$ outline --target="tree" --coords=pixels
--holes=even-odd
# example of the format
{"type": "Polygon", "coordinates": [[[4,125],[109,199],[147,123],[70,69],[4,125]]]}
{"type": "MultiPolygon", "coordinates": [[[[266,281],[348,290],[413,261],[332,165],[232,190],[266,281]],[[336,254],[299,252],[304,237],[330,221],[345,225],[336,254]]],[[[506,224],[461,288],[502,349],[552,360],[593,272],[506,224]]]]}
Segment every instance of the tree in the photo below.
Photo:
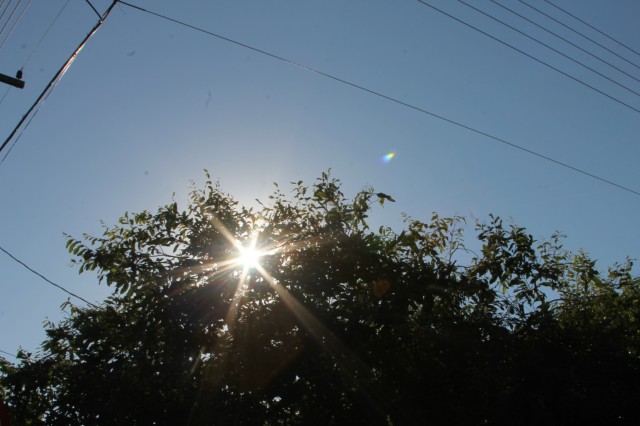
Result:
{"type": "Polygon", "coordinates": [[[472,255],[463,243],[463,218],[441,218],[435,214],[428,223],[406,217],[406,228],[398,233],[387,227],[372,232],[365,221],[374,205],[395,200],[368,187],[349,200],[341,193],[340,182],[324,172],[314,185],[294,183],[290,198],[279,189],[257,210],[243,208],[209,179],[202,190],[193,189],[187,209],[180,210],[175,202],[150,213],[125,214],[116,226],[106,227],[101,237],[70,238],[67,245],[81,272],[92,271],[115,292],[98,307],[80,307],[65,302],[66,318],[58,324],[48,323],[41,356],[21,353],[17,364],[0,361],[0,383],[17,424],[37,425],[168,424],[210,425],[245,424],[572,424],[588,420],[619,424],[638,424],[640,417],[640,278],[633,276],[629,259],[601,275],[587,254],[564,251],[559,234],[544,242],[536,242],[523,228],[505,224],[497,216],[476,225],[482,253],[472,255]]]}

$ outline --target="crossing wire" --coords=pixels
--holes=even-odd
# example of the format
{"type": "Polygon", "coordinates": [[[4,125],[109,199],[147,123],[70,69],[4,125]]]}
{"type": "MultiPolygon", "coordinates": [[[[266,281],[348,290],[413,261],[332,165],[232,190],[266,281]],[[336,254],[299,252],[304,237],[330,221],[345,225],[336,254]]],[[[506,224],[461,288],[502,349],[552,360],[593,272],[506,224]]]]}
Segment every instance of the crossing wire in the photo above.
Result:
{"type": "Polygon", "coordinates": [[[29,0],[27,4],[21,12],[17,19],[14,23],[9,33],[0,46],[1,49],[9,39],[13,33],[15,29],[21,20],[22,18],[32,1],[33,0],[29,0]]]}
{"type": "MultiPolygon", "coordinates": [[[[3,34],[7,26],[10,22],[12,18],[22,1],[23,0],[18,0],[18,1],[4,24],[0,30],[0,37],[3,34]]],[[[7,6],[7,7],[0,16],[0,20],[1,19],[9,8],[11,4],[11,1],[7,6]]]]}
{"type": "Polygon", "coordinates": [[[548,63],[543,61],[520,49],[464,21],[422,0],[416,0],[420,3],[466,26],[490,38],[499,43],[504,45],[545,66],[563,75],[588,88],[636,112],[640,113],[640,109],[637,108],[614,97],[599,89],[571,75],[548,63]]]}
{"type": "Polygon", "coordinates": [[[17,359],[17,356],[16,355],[4,350],[0,349],[0,353],[11,356],[12,357],[17,359]]]}
{"type": "Polygon", "coordinates": [[[0,106],[4,101],[5,99],[8,94],[10,89],[13,86],[8,85],[7,86],[2,97],[1,99],[0,97],[0,106]]]}
{"type": "Polygon", "coordinates": [[[554,48],[549,45],[522,31],[489,14],[462,0],[458,0],[458,2],[497,22],[526,37],[534,41],[556,53],[592,72],[626,90],[640,97],[640,93],[628,87],[592,68],[577,60],[554,48]]]}
{"type": "Polygon", "coordinates": [[[575,19],[592,29],[623,47],[636,54],[640,56],[640,52],[637,51],[611,36],[585,21],[581,19],[573,14],[550,1],[549,0],[545,0],[545,2],[556,8],[575,19]]]}
{"type": "Polygon", "coordinates": [[[103,19],[99,12],[98,11],[94,6],[89,0],[85,0],[86,3],[88,4],[98,17],[101,21],[103,19]]]}
{"type": "Polygon", "coordinates": [[[522,0],[517,0],[521,3],[532,9],[555,22],[571,31],[575,33],[612,54],[628,63],[636,68],[640,69],[640,66],[598,42],[578,31],[566,24],[526,2],[522,0]]]}
{"type": "Polygon", "coordinates": [[[0,147],[0,153],[7,147],[21,127],[26,122],[25,128],[27,127],[33,118],[33,116],[28,120],[31,114],[46,98],[64,75],[71,65],[75,60],[82,49],[88,42],[89,40],[97,31],[118,2],[118,0],[114,0],[107,10],[104,13],[99,21],[89,32],[75,50],[50,81],[33,104],[27,111],[0,147]]]}
{"type": "MultiPolygon", "coordinates": [[[[66,1],[58,12],[33,49],[28,57],[24,62],[20,69],[22,72],[47,36],[50,31],[70,2],[70,0],[66,0],[66,1]]],[[[17,143],[21,136],[24,131],[24,127],[23,130],[12,145],[7,151],[0,161],[0,165],[4,162],[9,154],[17,143]]],[[[0,99],[0,105],[3,103],[9,92],[12,87],[8,85],[3,95],[0,99]]],[[[26,128],[33,118],[37,113],[37,109],[34,114],[33,114],[25,127],[26,128]]],[[[48,96],[48,93],[43,100],[43,103],[48,96]]],[[[51,90],[48,92],[51,93],[51,90]]]]}
{"type": "Polygon", "coordinates": [[[605,60],[584,48],[576,44],[564,37],[535,22],[532,20],[508,7],[500,3],[495,0],[488,0],[493,3],[537,27],[546,32],[556,37],[572,46],[577,49],[599,61],[618,71],[623,74],[632,79],[640,83],[640,79],[627,72],[611,63],[605,60]]]}
{"type": "MultiPolygon", "coordinates": [[[[19,135],[15,139],[13,143],[9,147],[2,158],[0,160],[0,166],[1,166],[13,150],[20,140],[24,132],[29,126],[38,113],[40,109],[39,109],[41,105],[45,102],[49,95],[55,87],[55,84],[47,94],[39,106],[30,117],[26,124],[22,129],[19,135]]],[[[57,81],[56,84],[57,86],[57,81]]]]}
{"type": "Polygon", "coordinates": [[[1,246],[0,247],[0,251],[4,252],[8,256],[13,260],[21,265],[28,270],[34,274],[38,276],[51,285],[57,288],[71,296],[80,300],[84,302],[88,305],[92,307],[97,308],[98,306],[84,298],[66,289],[64,286],[57,284],[42,274],[38,272],[16,257],[8,251],[1,246]]]}
{"type": "MultiPolygon", "coordinates": [[[[9,4],[7,6],[0,14],[0,20],[1,20],[5,13],[8,8],[8,7],[11,2],[11,0],[9,0],[9,4]]],[[[7,0],[0,0],[0,10],[2,10],[6,1],[7,0]]]]}
{"type": "Polygon", "coordinates": [[[48,34],[63,12],[66,8],[70,1],[71,0],[66,0],[66,1],[56,15],[48,27],[43,34],[34,48],[31,52],[29,56],[22,65],[22,70],[26,66],[40,46],[48,34]]]}
{"type": "Polygon", "coordinates": [[[140,11],[176,24],[261,54],[266,56],[300,68],[370,94],[448,123],[485,137],[494,141],[505,145],[553,163],[560,166],[623,190],[640,197],[640,192],[566,163],[529,149],[522,146],[477,129],[470,126],[403,101],[393,97],[346,80],[312,67],[296,62],[275,54],[226,37],[207,30],[127,2],[122,0],[118,0],[119,3],[140,11]]]}

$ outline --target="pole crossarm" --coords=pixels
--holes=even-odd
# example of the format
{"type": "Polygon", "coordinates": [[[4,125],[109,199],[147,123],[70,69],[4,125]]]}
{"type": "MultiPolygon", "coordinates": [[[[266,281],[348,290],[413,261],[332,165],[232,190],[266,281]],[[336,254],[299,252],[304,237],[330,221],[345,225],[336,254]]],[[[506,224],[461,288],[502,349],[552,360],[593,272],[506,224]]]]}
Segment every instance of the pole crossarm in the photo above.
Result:
{"type": "Polygon", "coordinates": [[[16,78],[0,73],[0,82],[22,89],[25,87],[25,83],[23,80],[16,78]]]}

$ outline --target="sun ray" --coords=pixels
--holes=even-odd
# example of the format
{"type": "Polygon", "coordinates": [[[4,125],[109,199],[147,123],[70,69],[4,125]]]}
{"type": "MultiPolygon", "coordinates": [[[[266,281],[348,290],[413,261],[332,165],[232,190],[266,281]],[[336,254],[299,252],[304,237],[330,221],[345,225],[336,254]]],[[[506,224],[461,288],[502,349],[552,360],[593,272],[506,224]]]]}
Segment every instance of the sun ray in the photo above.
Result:
{"type": "MultiPolygon", "coordinates": [[[[182,268],[172,272],[172,275],[205,274],[210,271],[213,273],[206,278],[215,277],[241,269],[233,296],[229,304],[225,319],[226,331],[231,336],[235,334],[238,321],[238,317],[243,301],[243,296],[248,287],[253,271],[257,272],[274,290],[277,295],[284,304],[300,322],[301,326],[317,341],[323,349],[332,355],[341,368],[345,375],[355,388],[359,388],[361,394],[374,410],[381,410],[380,398],[365,385],[358,380],[358,371],[367,371],[367,366],[297,299],[266,270],[261,261],[263,257],[283,254],[294,253],[320,240],[312,237],[291,239],[261,245],[257,234],[252,235],[247,242],[243,242],[235,237],[217,218],[210,219],[214,226],[237,252],[236,256],[226,260],[215,260],[208,263],[194,267],[182,268]]],[[[228,359],[220,359],[222,365],[227,364],[228,359]]],[[[213,352],[226,353],[218,348],[213,352]]]]}
{"type": "Polygon", "coordinates": [[[284,304],[298,319],[302,325],[320,345],[323,349],[333,356],[343,372],[355,389],[359,390],[361,395],[371,407],[381,415],[384,415],[383,404],[384,399],[379,395],[360,381],[356,375],[358,371],[367,371],[368,368],[365,363],[323,324],[299,301],[282,285],[261,266],[258,266],[257,270],[265,280],[269,283],[279,296],[284,304]]]}

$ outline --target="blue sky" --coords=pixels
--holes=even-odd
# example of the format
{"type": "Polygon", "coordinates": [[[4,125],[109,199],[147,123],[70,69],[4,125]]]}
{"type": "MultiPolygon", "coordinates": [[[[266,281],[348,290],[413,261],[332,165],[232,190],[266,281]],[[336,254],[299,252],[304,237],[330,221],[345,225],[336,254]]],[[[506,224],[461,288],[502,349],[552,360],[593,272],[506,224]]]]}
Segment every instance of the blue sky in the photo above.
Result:
{"type": "MultiPolygon", "coordinates": [[[[205,168],[221,181],[223,189],[248,205],[272,192],[272,182],[311,181],[331,167],[350,196],[368,184],[398,200],[373,215],[372,224],[402,225],[401,213],[427,220],[433,212],[484,219],[491,213],[512,219],[540,240],[557,230],[567,235],[566,247],[588,251],[603,269],[614,262],[640,256],[640,197],[558,166],[437,119],[319,75],[122,5],[116,7],[38,112],[0,169],[0,245],[52,280],[94,302],[109,294],[90,274],[80,276],[70,265],[63,234],[101,233],[100,221],[111,225],[126,211],[154,210],[174,198],[183,204],[192,180],[202,182],[205,168]],[[385,165],[379,159],[393,150],[397,156],[385,165]]],[[[640,114],[412,0],[240,1],[206,1],[130,0],[140,6],[286,58],[432,112],[640,191],[640,114]]],[[[66,0],[35,0],[0,53],[0,72],[11,75],[24,64],[25,90],[11,89],[0,106],[0,132],[3,140],[98,18],[85,1],[71,0],[36,52],[32,50],[66,0]]],[[[15,351],[19,345],[34,351],[43,338],[42,321],[61,319],[60,306],[68,297],[0,253],[0,350],[15,351]]],[[[640,98],[453,0],[429,2],[640,110],[640,98]]],[[[592,1],[553,0],[557,4],[640,52],[640,3],[634,0],[592,1]]],[[[468,2],[522,30],[638,92],[639,83],[485,0],[468,2]]],[[[640,79],[640,69],[592,44],[514,0],[498,0],[640,79]]],[[[528,0],[532,5],[562,20],[639,65],[640,58],[558,11],[543,0],[528,0]]],[[[111,1],[92,0],[97,9],[104,12],[111,1]]]]}

